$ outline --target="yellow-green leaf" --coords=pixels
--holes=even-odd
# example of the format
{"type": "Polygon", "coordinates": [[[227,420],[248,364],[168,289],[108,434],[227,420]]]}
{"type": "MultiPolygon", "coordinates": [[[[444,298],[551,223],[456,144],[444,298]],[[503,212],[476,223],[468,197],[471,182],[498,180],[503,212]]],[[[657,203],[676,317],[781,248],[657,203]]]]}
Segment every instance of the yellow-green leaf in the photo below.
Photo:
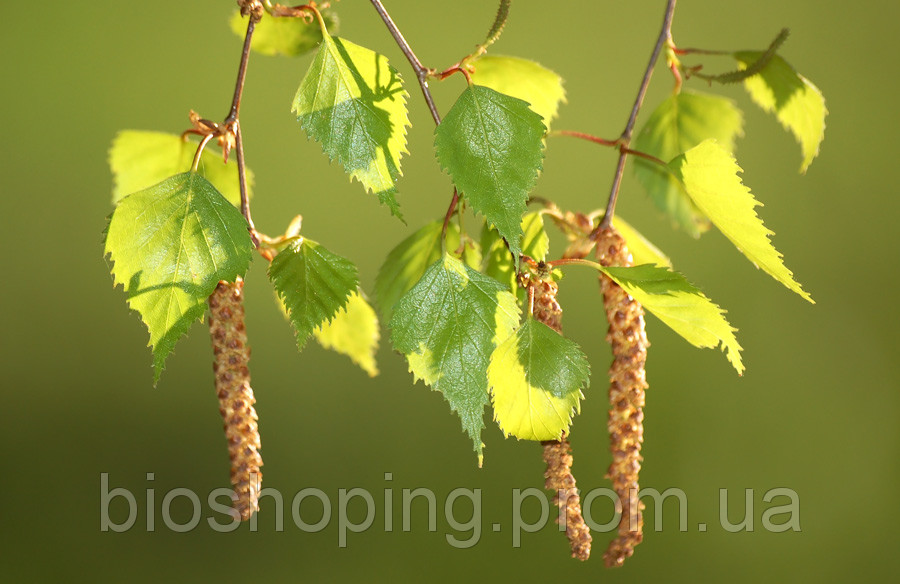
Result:
{"type": "Polygon", "coordinates": [[[741,348],[734,335],[735,331],[724,317],[725,311],[712,302],[681,275],[666,268],[649,265],[632,267],[610,267],[601,269],[645,308],[693,345],[702,348],[713,348],[721,344],[728,360],[741,375],[744,370],[740,354],[741,348]]]}
{"type": "Polygon", "coordinates": [[[615,215],[613,219],[613,226],[619,231],[626,242],[629,251],[632,255],[634,265],[650,264],[672,268],[672,263],[669,257],[667,256],[633,227],[618,215],[615,215]]]}
{"type": "MultiPolygon", "coordinates": [[[[807,79],[798,73],[782,57],[775,55],[758,74],[750,77],[744,81],[744,85],[754,102],[767,112],[774,113],[783,127],[793,133],[801,148],[803,159],[800,172],[805,172],[819,152],[820,145],[824,138],[825,120],[827,113],[824,97],[818,88],[807,79]]],[[[763,53],[756,50],[734,53],[741,66],[745,68],[755,62],[763,53]]]]}
{"type": "Polygon", "coordinates": [[[742,171],[731,154],[713,140],[707,140],[672,161],[669,165],[682,182],[692,201],[741,252],[757,266],[808,301],[814,302],[794,279],[792,272],[784,265],[781,253],[776,250],[769,239],[773,232],[766,228],[754,209],[762,205],[743,184],[738,174],[742,171]]]}
{"type": "Polygon", "coordinates": [[[350,296],[346,305],[336,313],[331,321],[323,323],[313,333],[316,339],[323,347],[345,355],[372,377],[378,374],[375,357],[380,337],[377,314],[358,290],[350,296]]]}
{"type": "Polygon", "coordinates": [[[406,106],[407,91],[402,86],[400,75],[389,63],[387,58],[359,45],[329,35],[323,31],[323,39],[315,59],[301,83],[294,100],[292,109],[307,134],[321,144],[324,152],[333,160],[338,160],[350,176],[360,181],[366,190],[371,191],[399,217],[400,213],[396,198],[396,182],[400,176],[400,158],[406,151],[406,129],[409,124],[406,106]]]}
{"type": "MultiPolygon", "coordinates": [[[[109,153],[109,162],[114,181],[112,200],[114,204],[127,195],[150,187],[161,182],[171,176],[190,170],[198,144],[193,141],[185,141],[179,135],[149,131],[125,130],[119,132],[115,138],[109,153]]],[[[212,148],[206,147],[201,157],[198,173],[209,181],[227,199],[236,206],[240,206],[240,192],[237,167],[234,157],[230,158],[227,164],[223,163],[221,155],[212,148]]],[[[253,173],[247,168],[248,197],[252,192],[253,173]]]]}
{"type": "Polygon", "coordinates": [[[588,360],[577,345],[543,324],[529,317],[517,332],[496,348],[492,354],[487,373],[493,403],[494,417],[504,434],[527,440],[559,440],[563,434],[568,432],[573,414],[580,411],[581,388],[587,387],[590,374],[588,360]]]}
{"type": "MultiPolygon", "coordinates": [[[[322,39],[321,29],[317,21],[313,20],[308,21],[302,18],[276,17],[265,15],[255,26],[251,45],[251,49],[263,55],[270,55],[298,56],[315,49],[322,39]]],[[[231,30],[242,39],[245,35],[247,28],[247,20],[241,15],[240,10],[236,10],[232,15],[229,22],[231,30]]],[[[336,15],[332,11],[323,10],[321,13],[327,29],[335,35],[338,22],[336,15]]]]}
{"type": "Polygon", "coordinates": [[[560,103],[565,103],[565,91],[562,78],[551,70],[533,61],[516,57],[485,55],[472,62],[475,70],[472,76],[473,82],[493,89],[501,93],[521,99],[529,103],[532,110],[542,116],[544,124],[548,129],[552,120],[557,116],[560,103]]]}

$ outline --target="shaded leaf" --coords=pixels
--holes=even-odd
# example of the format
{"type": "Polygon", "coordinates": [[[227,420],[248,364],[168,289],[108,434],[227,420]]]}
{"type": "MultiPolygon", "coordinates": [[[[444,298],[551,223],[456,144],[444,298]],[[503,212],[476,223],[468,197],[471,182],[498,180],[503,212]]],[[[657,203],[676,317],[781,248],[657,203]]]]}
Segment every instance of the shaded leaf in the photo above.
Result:
{"type": "Polygon", "coordinates": [[[711,301],[681,275],[666,268],[649,265],[632,267],[610,267],[601,269],[630,295],[677,333],[693,345],[702,348],[713,348],[720,345],[729,361],[740,375],[744,370],[740,354],[741,348],[734,335],[735,331],[726,319],[724,311],[711,301]]]}
{"type": "Polygon", "coordinates": [[[154,382],[158,381],[166,358],[180,337],[186,334],[192,323],[201,319],[206,309],[206,302],[220,280],[232,282],[247,271],[253,249],[246,223],[239,211],[232,205],[202,176],[188,172],[171,177],[156,185],[122,198],[110,218],[105,243],[105,251],[114,263],[112,270],[115,284],[123,284],[129,306],[138,312],[149,331],[154,363],[154,382]]]}
{"type": "MultiPolygon", "coordinates": [[[[818,88],[807,79],[795,71],[782,57],[774,55],[759,73],[745,80],[744,85],[754,102],[767,112],[774,113],[782,126],[793,134],[801,147],[803,159],[800,172],[805,172],[819,152],[820,145],[824,138],[826,110],[824,97],[818,88]]],[[[735,52],[735,57],[742,67],[751,67],[764,53],[755,51],[735,52]]]]}
{"type": "Polygon", "coordinates": [[[297,337],[298,347],[302,349],[310,334],[318,327],[332,320],[339,311],[346,306],[352,294],[356,292],[358,285],[357,268],[352,262],[328,250],[316,242],[300,237],[278,252],[269,267],[268,274],[279,297],[287,311],[297,337]]]}
{"type": "MultiPolygon", "coordinates": [[[[489,276],[509,286],[510,291],[515,292],[517,287],[515,266],[509,250],[497,231],[486,223],[483,229],[481,238],[482,248],[487,257],[484,273],[489,276]]],[[[544,229],[543,216],[540,212],[525,213],[521,223],[523,233],[522,244],[522,253],[538,261],[545,261],[549,248],[549,237],[544,229]]]]}
{"type": "MultiPolygon", "coordinates": [[[[109,153],[109,162],[114,180],[112,203],[116,203],[125,196],[155,185],[174,175],[190,170],[198,144],[193,141],[186,141],[177,135],[160,132],[125,130],[117,133],[109,153]]],[[[223,163],[221,155],[208,146],[201,157],[198,173],[209,181],[227,199],[235,206],[240,206],[240,191],[237,166],[234,157],[227,164],[223,163]]],[[[248,195],[252,195],[253,173],[247,168],[248,195]]]]}
{"type": "Polygon", "coordinates": [[[474,270],[452,256],[446,255],[429,267],[418,283],[397,303],[390,325],[394,348],[406,355],[413,375],[444,395],[453,410],[460,415],[464,429],[472,439],[480,461],[483,447],[480,436],[484,426],[483,412],[488,400],[487,370],[491,352],[509,336],[518,324],[519,312],[515,297],[498,282],[474,270]]]}
{"type": "MultiPolygon", "coordinates": [[[[652,113],[632,145],[634,149],[650,154],[664,161],[668,161],[709,138],[715,139],[727,149],[733,152],[735,139],[742,135],[743,118],[741,112],[730,99],[712,95],[683,90],[668,98],[652,113]]],[[[656,205],[670,216],[676,225],[695,237],[708,230],[710,226],[709,220],[697,208],[685,192],[681,184],[664,167],[649,161],[635,157],[634,162],[635,175],[656,205]]]]}
{"type": "Polygon", "coordinates": [[[756,213],[755,207],[762,205],[742,183],[738,173],[742,171],[731,154],[712,140],[707,140],[672,161],[670,167],[683,183],[692,201],[741,252],[757,266],[808,301],[813,302],[811,298],[794,279],[792,272],[784,265],[781,253],[776,250],[768,237],[774,233],[767,229],[756,213]]]}
{"type": "Polygon", "coordinates": [[[406,151],[406,128],[409,124],[406,106],[407,93],[403,87],[398,72],[390,66],[386,58],[368,49],[325,34],[315,59],[300,86],[294,100],[292,109],[307,134],[320,143],[331,160],[338,160],[348,174],[360,181],[367,190],[372,192],[399,217],[399,209],[396,199],[396,182],[400,175],[400,157],[406,151]]]}
{"type": "Polygon", "coordinates": [[[587,358],[576,344],[545,325],[528,317],[520,328],[493,352],[488,370],[488,379],[491,389],[494,417],[504,434],[527,440],[559,440],[563,433],[568,433],[573,413],[580,411],[581,388],[588,386],[590,370],[587,358]]]}
{"type": "MultiPolygon", "coordinates": [[[[405,239],[392,250],[379,270],[375,284],[375,292],[379,307],[384,318],[390,322],[396,302],[418,282],[428,267],[435,263],[442,256],[442,251],[440,238],[443,221],[437,220],[427,224],[405,239]]],[[[460,245],[459,227],[452,223],[448,225],[447,240],[447,249],[454,250],[460,245]]]]}
{"type": "Polygon", "coordinates": [[[535,184],[538,172],[541,168],[544,128],[539,115],[529,109],[526,102],[500,93],[490,88],[474,85],[464,91],[435,132],[435,145],[439,162],[475,210],[483,215],[509,243],[510,248],[517,257],[521,252],[520,240],[521,234],[520,221],[525,210],[528,193],[535,184]]]}

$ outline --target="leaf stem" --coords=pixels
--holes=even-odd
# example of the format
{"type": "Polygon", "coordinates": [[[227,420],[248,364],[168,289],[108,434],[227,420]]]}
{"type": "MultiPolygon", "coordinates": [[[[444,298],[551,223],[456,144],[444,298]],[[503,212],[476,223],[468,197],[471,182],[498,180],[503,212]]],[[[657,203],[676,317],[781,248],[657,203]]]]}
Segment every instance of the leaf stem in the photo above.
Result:
{"type": "Polygon", "coordinates": [[[373,6],[381,17],[386,26],[397,44],[409,62],[415,73],[429,110],[436,125],[440,125],[441,119],[428,86],[427,78],[433,71],[423,66],[421,62],[412,50],[410,46],[388,13],[380,0],[370,0],[373,6]]]}
{"type": "Polygon", "coordinates": [[[629,151],[630,142],[634,129],[635,124],[649,85],[655,65],[662,50],[667,41],[671,41],[671,27],[677,0],[668,0],[665,12],[663,24],[644,74],[639,90],[626,126],[618,141],[620,145],[620,153],[604,217],[592,233],[592,238],[597,236],[601,230],[611,225],[624,171],[625,164],[629,151]]]}
{"type": "Polygon", "coordinates": [[[203,151],[208,143],[214,136],[213,134],[206,134],[202,139],[196,151],[193,159],[191,168],[191,172],[197,172],[201,158],[203,151]]]}
{"type": "Polygon", "coordinates": [[[619,140],[610,140],[598,137],[587,133],[568,130],[555,130],[548,133],[548,136],[564,136],[573,137],[593,142],[601,145],[613,147],[619,146],[619,140]]]}
{"type": "Polygon", "coordinates": [[[580,258],[562,258],[560,259],[551,261],[546,263],[553,268],[568,265],[579,265],[592,268],[602,272],[606,269],[601,264],[588,260],[580,258]]]}

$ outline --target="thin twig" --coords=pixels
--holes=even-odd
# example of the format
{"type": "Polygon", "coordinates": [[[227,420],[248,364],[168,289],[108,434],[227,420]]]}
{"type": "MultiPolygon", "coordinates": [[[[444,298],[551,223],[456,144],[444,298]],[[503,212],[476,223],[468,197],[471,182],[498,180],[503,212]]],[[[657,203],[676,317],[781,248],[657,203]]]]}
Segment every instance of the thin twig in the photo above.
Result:
{"type": "Polygon", "coordinates": [[[668,0],[662,28],[653,50],[627,124],[619,140],[620,146],[620,153],[610,194],[604,218],[591,235],[596,236],[603,229],[610,226],[611,224],[628,154],[628,149],[636,121],[649,85],[655,65],[665,43],[671,40],[671,27],[675,8],[676,0],[668,0]]]}
{"type": "Polygon", "coordinates": [[[226,119],[226,123],[238,120],[242,96],[249,58],[252,37],[258,17],[251,13],[248,20],[248,25],[242,50],[241,59],[230,111],[226,119]]]}
{"type": "Polygon", "coordinates": [[[237,80],[229,115],[224,124],[234,131],[238,171],[242,214],[247,222],[252,241],[255,247],[259,249],[259,239],[251,216],[249,199],[247,187],[246,169],[243,146],[241,125],[239,119],[239,114],[249,58],[251,43],[256,23],[259,19],[258,15],[251,13],[249,17],[247,30],[242,51],[237,80]]]}
{"type": "Polygon", "coordinates": [[[381,17],[388,29],[394,39],[414,70],[426,102],[436,125],[440,125],[441,119],[428,86],[427,79],[431,72],[428,68],[424,67],[409,45],[388,13],[380,0],[370,0],[373,6],[381,17]]]}

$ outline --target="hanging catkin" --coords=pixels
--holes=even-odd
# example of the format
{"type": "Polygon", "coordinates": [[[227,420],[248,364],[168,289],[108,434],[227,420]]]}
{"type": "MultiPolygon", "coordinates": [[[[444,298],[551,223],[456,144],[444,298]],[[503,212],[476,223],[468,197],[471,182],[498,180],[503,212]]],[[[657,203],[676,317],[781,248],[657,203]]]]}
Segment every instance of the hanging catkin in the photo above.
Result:
{"type": "MultiPolygon", "coordinates": [[[[589,529],[583,520],[580,498],[571,469],[573,458],[567,436],[558,441],[543,441],[543,458],[547,466],[545,474],[545,488],[555,492],[553,501],[559,509],[558,523],[565,523],[565,530],[572,552],[573,557],[585,562],[590,556],[592,538],[589,529]]],[[[558,287],[556,283],[550,280],[542,280],[534,283],[534,304],[533,313],[536,320],[561,333],[562,310],[557,300],[558,287]]]]}
{"type": "MultiPolygon", "coordinates": [[[[643,411],[646,387],[645,365],[648,343],[645,331],[643,307],[606,275],[600,274],[600,284],[609,326],[607,339],[611,346],[614,360],[609,371],[610,383],[609,395],[610,405],[608,424],[611,444],[612,460],[608,473],[621,504],[622,512],[617,536],[609,545],[604,555],[606,566],[611,567],[621,566],[634,552],[634,548],[643,538],[643,504],[638,500],[640,470],[642,458],[640,452],[643,439],[643,411]]],[[[595,236],[597,260],[604,266],[633,266],[633,260],[621,235],[613,227],[606,227],[595,236]]]]}
{"type": "Polygon", "coordinates": [[[214,363],[215,383],[231,461],[231,481],[235,491],[234,509],[241,520],[248,520],[257,509],[262,476],[259,468],[263,464],[259,453],[260,443],[256,412],[253,406],[255,400],[251,386],[248,364],[250,354],[244,322],[243,282],[239,277],[235,283],[221,281],[208,300],[210,311],[209,325],[215,359],[214,363]]]}

